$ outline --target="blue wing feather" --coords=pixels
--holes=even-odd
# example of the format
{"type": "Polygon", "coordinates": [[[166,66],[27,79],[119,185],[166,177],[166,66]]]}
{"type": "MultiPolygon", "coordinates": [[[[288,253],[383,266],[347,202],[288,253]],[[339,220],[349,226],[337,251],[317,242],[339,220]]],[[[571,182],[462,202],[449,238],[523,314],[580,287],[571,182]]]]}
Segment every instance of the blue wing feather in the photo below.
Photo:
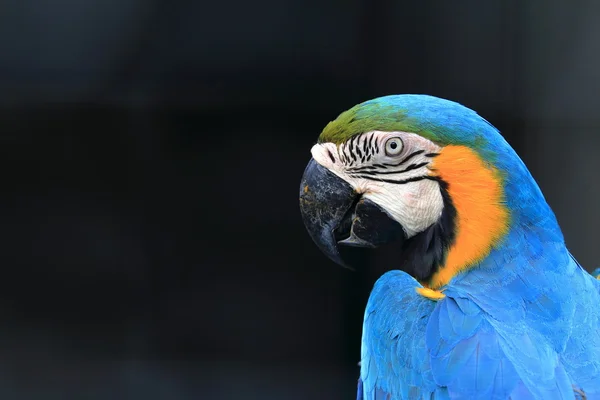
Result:
{"type": "MultiPolygon", "coordinates": [[[[569,281],[581,290],[577,296],[551,296],[532,277],[515,275],[513,280],[504,282],[505,287],[525,292],[519,302],[511,301],[514,307],[498,307],[498,299],[482,290],[474,296],[460,291],[460,285],[446,289],[443,301],[435,302],[421,296],[414,290],[421,285],[406,273],[399,271],[391,271],[383,275],[375,285],[365,312],[363,335],[361,374],[358,398],[362,400],[431,399],[546,399],[557,398],[570,399],[583,398],[578,392],[585,393],[586,399],[600,398],[600,320],[598,310],[589,311],[591,298],[599,299],[600,283],[573,264],[569,274],[569,281]],[[572,320],[562,320],[570,316],[572,320]],[[558,332],[551,331],[553,326],[558,332]]],[[[543,281],[558,284],[551,272],[546,272],[543,281]]]]}
{"type": "Polygon", "coordinates": [[[466,315],[460,308],[455,300],[447,296],[443,301],[439,302],[429,321],[426,333],[428,347],[430,351],[431,363],[434,379],[438,385],[447,387],[452,398],[480,399],[506,399],[516,384],[519,378],[511,363],[507,363],[507,359],[501,347],[500,339],[481,311],[475,313],[471,309],[471,315],[466,315]]]}
{"type": "Polygon", "coordinates": [[[415,398],[428,397],[436,390],[427,358],[423,356],[427,351],[424,334],[428,319],[435,307],[434,303],[415,292],[416,281],[406,273],[398,271],[392,271],[383,275],[378,281],[373,290],[365,311],[362,353],[361,376],[364,400],[387,399],[388,394],[394,398],[415,398]]]}

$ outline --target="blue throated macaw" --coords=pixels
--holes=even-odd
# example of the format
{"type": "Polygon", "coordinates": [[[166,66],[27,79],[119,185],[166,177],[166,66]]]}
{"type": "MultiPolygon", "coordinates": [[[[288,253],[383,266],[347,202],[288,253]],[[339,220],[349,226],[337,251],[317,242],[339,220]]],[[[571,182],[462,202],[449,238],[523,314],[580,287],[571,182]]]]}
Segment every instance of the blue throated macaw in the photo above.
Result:
{"type": "Polygon", "coordinates": [[[316,244],[329,258],[342,265],[352,265],[341,250],[344,246],[367,248],[393,247],[398,250],[398,261],[375,282],[364,315],[358,400],[429,399],[600,399],[600,281],[584,270],[569,252],[555,216],[525,165],[495,127],[469,108],[448,100],[422,95],[393,95],[366,101],[344,112],[326,126],[311,151],[312,157],[301,180],[300,207],[306,228],[316,244]]]}

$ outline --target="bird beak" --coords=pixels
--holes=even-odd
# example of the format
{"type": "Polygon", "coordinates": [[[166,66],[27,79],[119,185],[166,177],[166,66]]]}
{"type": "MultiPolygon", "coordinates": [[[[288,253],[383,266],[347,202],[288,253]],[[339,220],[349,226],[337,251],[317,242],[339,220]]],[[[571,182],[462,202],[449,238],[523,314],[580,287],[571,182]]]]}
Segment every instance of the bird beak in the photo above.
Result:
{"type": "Polygon", "coordinates": [[[367,248],[376,248],[387,243],[399,241],[404,242],[406,236],[403,228],[383,210],[373,202],[364,198],[353,189],[351,185],[321,165],[311,158],[302,177],[300,189],[300,209],[305,226],[309,234],[318,247],[333,261],[348,268],[350,264],[342,258],[339,249],[339,245],[367,248]]]}

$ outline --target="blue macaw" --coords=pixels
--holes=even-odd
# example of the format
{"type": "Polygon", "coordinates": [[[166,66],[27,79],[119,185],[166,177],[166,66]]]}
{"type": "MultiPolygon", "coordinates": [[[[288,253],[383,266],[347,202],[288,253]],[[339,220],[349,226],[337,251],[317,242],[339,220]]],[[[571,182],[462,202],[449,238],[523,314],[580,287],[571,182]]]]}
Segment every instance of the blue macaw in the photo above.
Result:
{"type": "Polygon", "coordinates": [[[526,166],[494,126],[470,109],[454,102],[426,95],[391,95],[363,102],[346,111],[325,127],[311,151],[312,156],[300,183],[300,208],[307,230],[320,249],[335,262],[350,267],[354,262],[345,255],[347,247],[394,250],[399,261],[375,281],[364,315],[358,400],[430,399],[600,399],[600,280],[585,271],[568,251],[558,222],[526,166]]]}

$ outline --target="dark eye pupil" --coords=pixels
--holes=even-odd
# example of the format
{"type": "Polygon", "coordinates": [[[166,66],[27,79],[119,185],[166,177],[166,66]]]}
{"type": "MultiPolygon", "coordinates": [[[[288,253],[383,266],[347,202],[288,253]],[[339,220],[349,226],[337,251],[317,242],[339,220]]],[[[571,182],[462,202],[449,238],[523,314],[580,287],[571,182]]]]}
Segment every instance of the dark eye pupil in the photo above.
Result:
{"type": "Polygon", "coordinates": [[[391,149],[394,150],[397,148],[397,144],[396,142],[392,142],[390,145],[391,149]]]}

